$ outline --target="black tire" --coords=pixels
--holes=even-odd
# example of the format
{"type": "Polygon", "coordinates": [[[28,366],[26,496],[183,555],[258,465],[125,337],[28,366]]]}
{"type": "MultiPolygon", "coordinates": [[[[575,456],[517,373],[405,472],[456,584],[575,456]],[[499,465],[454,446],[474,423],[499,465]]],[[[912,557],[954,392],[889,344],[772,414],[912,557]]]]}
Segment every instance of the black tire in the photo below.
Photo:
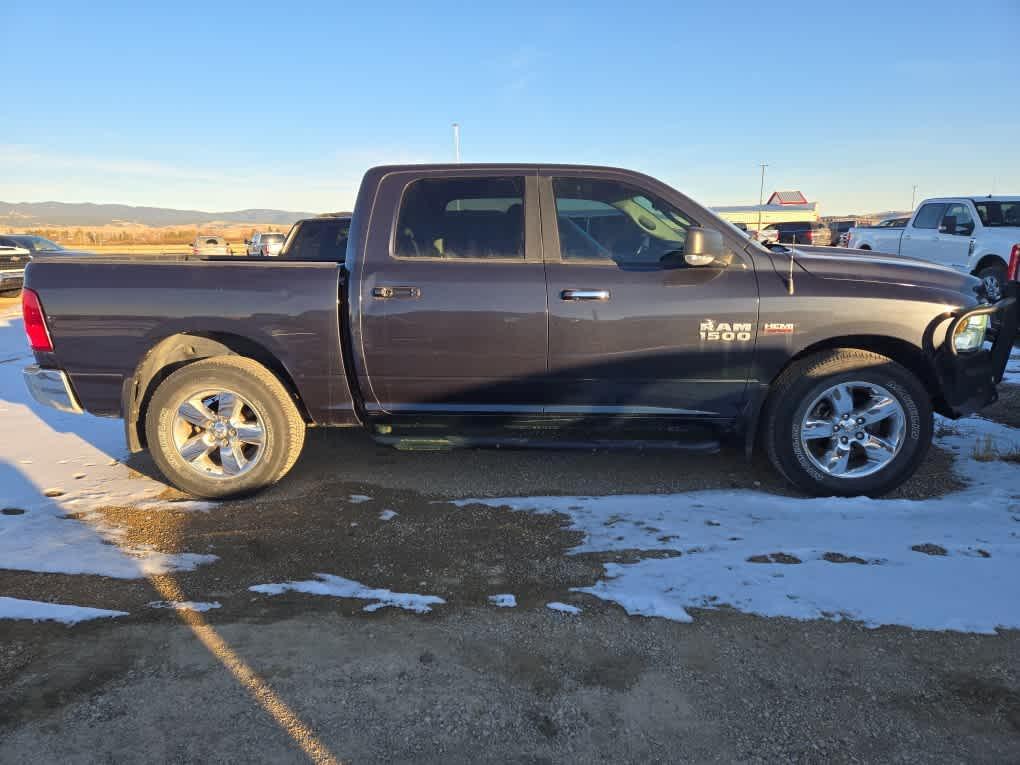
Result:
{"type": "Polygon", "coordinates": [[[773,385],[763,417],[762,438],[769,457],[775,467],[788,481],[806,493],[817,496],[878,496],[893,490],[912,476],[927,454],[933,436],[933,412],[931,398],[921,381],[909,370],[885,356],[857,349],[835,349],[810,356],[796,362],[783,372],[773,385]],[[801,423],[807,418],[809,408],[824,391],[837,384],[852,382],[881,386],[899,403],[903,412],[903,432],[899,451],[881,469],[869,475],[856,477],[836,477],[818,468],[811,459],[800,436],[801,423]]]}
{"type": "Polygon", "coordinates": [[[145,416],[145,429],[148,447],[157,466],[172,485],[196,497],[223,498],[251,494],[277,482],[291,469],[301,452],[305,434],[305,424],[297,407],[286,389],[272,372],[254,360],[237,356],[222,356],[201,360],[180,368],[160,383],[152,397],[145,416]],[[175,442],[175,428],[179,429],[182,423],[176,419],[179,408],[184,401],[200,392],[220,389],[232,392],[246,399],[251,408],[245,410],[262,426],[263,438],[258,456],[246,470],[238,475],[213,476],[205,474],[182,457],[175,442]]]}
{"type": "Polygon", "coordinates": [[[989,299],[994,301],[1000,299],[1003,295],[1007,279],[1007,267],[1005,263],[1001,262],[996,262],[981,268],[975,275],[985,283],[989,299]],[[995,288],[990,287],[991,283],[997,284],[995,288]]]}

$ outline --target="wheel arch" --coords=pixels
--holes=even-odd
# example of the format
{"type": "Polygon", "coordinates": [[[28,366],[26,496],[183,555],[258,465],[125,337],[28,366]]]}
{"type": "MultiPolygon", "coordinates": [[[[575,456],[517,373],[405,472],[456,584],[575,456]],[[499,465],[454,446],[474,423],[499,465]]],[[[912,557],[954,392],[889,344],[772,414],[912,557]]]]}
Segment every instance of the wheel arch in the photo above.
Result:
{"type": "Polygon", "coordinates": [[[868,351],[889,357],[906,368],[917,376],[934,400],[942,395],[941,385],[933,362],[920,347],[904,339],[885,335],[847,335],[824,339],[806,347],[790,358],[769,382],[770,388],[776,381],[790,366],[804,358],[817,353],[841,348],[868,351]]]}
{"type": "Polygon", "coordinates": [[[982,256],[975,266],[972,272],[973,275],[977,275],[980,271],[987,267],[997,265],[1001,265],[1004,269],[1008,267],[1006,259],[994,253],[989,253],[982,256]]]}
{"type": "Polygon", "coordinates": [[[246,337],[229,333],[179,333],[163,338],[146,353],[131,377],[126,379],[122,393],[122,409],[128,446],[131,451],[141,451],[146,445],[144,426],[146,412],[153,393],[162,381],[179,368],[200,360],[217,356],[241,356],[259,362],[274,374],[290,395],[306,423],[312,422],[293,377],[279,358],[263,345],[246,337]]]}

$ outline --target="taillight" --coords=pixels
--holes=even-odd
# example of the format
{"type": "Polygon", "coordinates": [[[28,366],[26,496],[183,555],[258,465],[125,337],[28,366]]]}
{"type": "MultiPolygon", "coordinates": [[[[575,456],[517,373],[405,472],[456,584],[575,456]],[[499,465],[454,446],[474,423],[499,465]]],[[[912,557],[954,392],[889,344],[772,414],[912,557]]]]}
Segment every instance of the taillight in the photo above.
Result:
{"type": "Polygon", "coordinates": [[[30,289],[26,288],[22,290],[22,304],[24,325],[31,349],[35,351],[53,352],[52,340],[47,326],[42,306],[37,293],[30,289]]]}
{"type": "Polygon", "coordinates": [[[1020,243],[1018,243],[1013,245],[1010,256],[1009,262],[1007,268],[1007,279],[1011,281],[1020,281],[1020,243]]]}
{"type": "Polygon", "coordinates": [[[814,231],[809,229],[802,233],[802,239],[803,243],[811,244],[813,241],[813,237],[814,231]]]}

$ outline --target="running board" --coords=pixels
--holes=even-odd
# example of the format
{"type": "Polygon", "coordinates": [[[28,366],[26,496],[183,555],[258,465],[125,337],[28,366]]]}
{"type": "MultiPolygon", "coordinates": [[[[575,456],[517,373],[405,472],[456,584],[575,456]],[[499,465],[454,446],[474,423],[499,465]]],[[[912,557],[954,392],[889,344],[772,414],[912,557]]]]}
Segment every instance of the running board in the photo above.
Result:
{"type": "Polygon", "coordinates": [[[653,439],[543,439],[500,437],[463,437],[459,436],[441,437],[408,437],[374,434],[373,439],[378,443],[405,451],[446,451],[463,448],[555,449],[574,450],[604,449],[609,450],[667,450],[693,452],[701,454],[716,454],[722,447],[718,440],[684,441],[653,439]]]}

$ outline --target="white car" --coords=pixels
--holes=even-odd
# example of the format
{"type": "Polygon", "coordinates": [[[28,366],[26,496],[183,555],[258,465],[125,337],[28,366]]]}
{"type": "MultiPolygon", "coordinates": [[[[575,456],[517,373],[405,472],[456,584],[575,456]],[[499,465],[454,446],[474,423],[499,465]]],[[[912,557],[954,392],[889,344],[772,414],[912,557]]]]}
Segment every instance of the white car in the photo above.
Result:
{"type": "Polygon", "coordinates": [[[247,250],[247,256],[277,257],[282,249],[286,238],[285,234],[277,232],[258,232],[253,235],[252,240],[246,240],[247,250]]]}
{"type": "Polygon", "coordinates": [[[1008,263],[1020,257],[1020,196],[988,196],[984,197],[950,197],[925,199],[903,227],[893,226],[855,227],[849,231],[848,247],[897,254],[945,265],[977,276],[984,281],[989,298],[996,299],[1002,295],[1007,276],[1008,263]]]}

